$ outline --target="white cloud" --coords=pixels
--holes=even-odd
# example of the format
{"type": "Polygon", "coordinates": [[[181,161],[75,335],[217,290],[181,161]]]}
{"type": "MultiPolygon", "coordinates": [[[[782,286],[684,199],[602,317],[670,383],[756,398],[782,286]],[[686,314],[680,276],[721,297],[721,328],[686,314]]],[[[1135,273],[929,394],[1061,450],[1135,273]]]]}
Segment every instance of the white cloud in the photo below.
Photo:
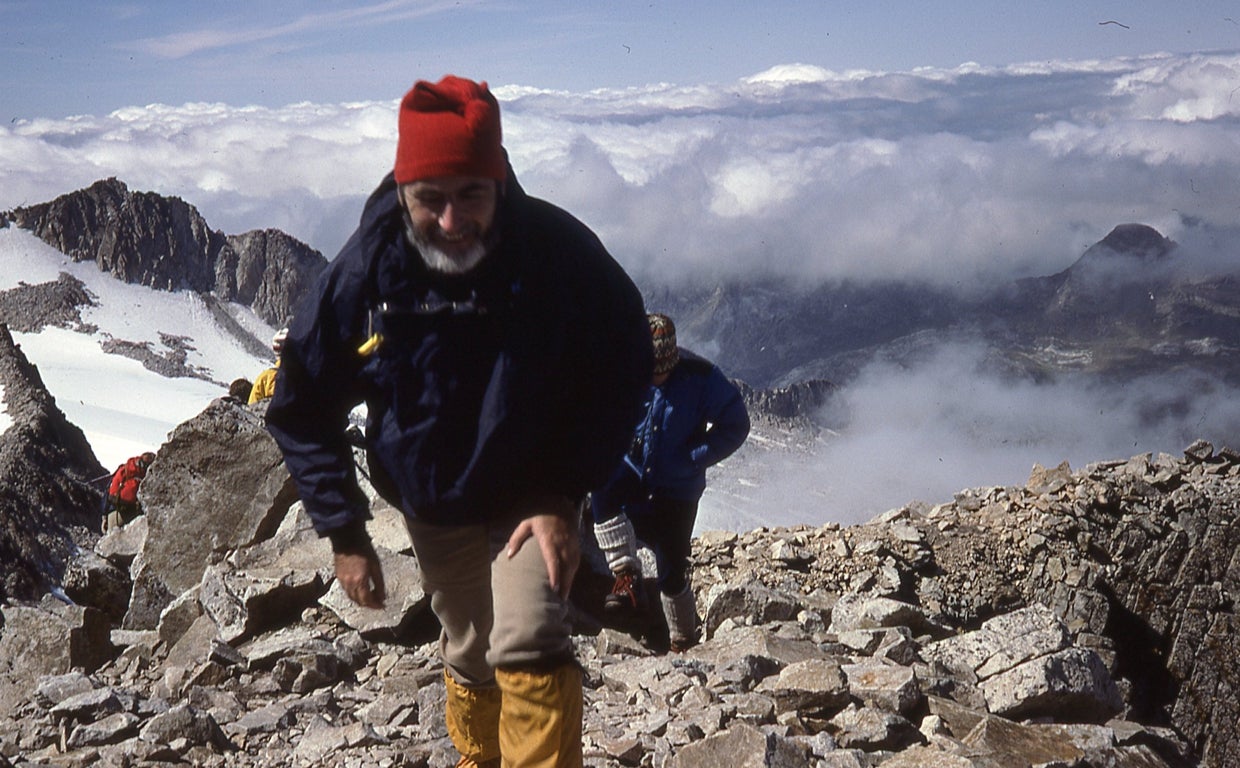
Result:
{"type": "Polygon", "coordinates": [[[744,82],[748,84],[780,84],[829,81],[834,78],[833,72],[814,65],[794,64],[779,65],[745,79],[744,82]]]}
{"type": "MultiPolygon", "coordinates": [[[[817,278],[898,276],[952,284],[1057,272],[1118,223],[1137,221],[1173,227],[1182,215],[1229,224],[1240,205],[1240,133],[1237,129],[1239,54],[1195,54],[1013,66],[840,73],[798,65],[779,66],[734,84],[602,89],[581,93],[500,87],[509,153],[526,189],[569,209],[595,228],[622,262],[634,269],[657,269],[659,279],[701,273],[744,275],[756,269],[817,278]]],[[[107,176],[117,176],[134,188],[179,196],[198,206],[211,225],[230,233],[258,227],[280,227],[332,256],[348,235],[364,198],[391,165],[396,137],[396,93],[392,101],[343,104],[295,104],[277,109],[212,104],[154,105],[62,120],[31,120],[0,127],[0,209],[40,202],[107,176]]]]}
{"type": "Polygon", "coordinates": [[[1200,54],[1181,57],[1164,57],[1116,79],[1114,93],[1133,98],[1132,116],[1186,123],[1240,115],[1237,78],[1240,73],[1240,61],[1234,56],[1218,56],[1200,54]]]}
{"type": "MultiPolygon", "coordinates": [[[[1123,460],[1142,453],[1178,452],[1200,437],[1212,441],[1216,448],[1232,443],[1240,432],[1240,392],[1201,372],[1145,376],[1114,385],[1068,375],[1042,384],[998,375],[980,348],[966,343],[946,344],[907,369],[875,362],[835,397],[827,418],[837,431],[824,440],[813,459],[790,459],[762,480],[760,509],[769,510],[767,525],[856,523],[911,502],[944,503],[962,488],[1024,485],[1034,465],[1054,466],[1066,460],[1075,471],[1094,461],[1123,460]]],[[[701,527],[735,527],[725,512],[706,507],[701,527]]]]}

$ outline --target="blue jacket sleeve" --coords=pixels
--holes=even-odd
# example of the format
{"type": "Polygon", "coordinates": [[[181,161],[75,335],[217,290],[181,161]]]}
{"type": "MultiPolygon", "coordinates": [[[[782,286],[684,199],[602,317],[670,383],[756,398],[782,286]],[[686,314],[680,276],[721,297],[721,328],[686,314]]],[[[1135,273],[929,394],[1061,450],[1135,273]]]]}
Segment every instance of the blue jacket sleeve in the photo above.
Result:
{"type": "Polygon", "coordinates": [[[741,393],[724,375],[718,367],[712,367],[705,385],[705,402],[706,420],[711,426],[705,433],[703,443],[692,450],[692,458],[698,467],[704,469],[720,462],[736,451],[744,442],[750,430],[750,420],[741,393]]]}

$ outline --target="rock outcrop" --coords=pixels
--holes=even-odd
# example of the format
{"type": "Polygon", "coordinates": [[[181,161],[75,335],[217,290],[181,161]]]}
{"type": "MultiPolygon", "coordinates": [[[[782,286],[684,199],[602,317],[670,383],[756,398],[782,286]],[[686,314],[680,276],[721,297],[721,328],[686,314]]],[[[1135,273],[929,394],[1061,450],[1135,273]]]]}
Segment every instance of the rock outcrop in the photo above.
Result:
{"type": "MultiPolygon", "coordinates": [[[[1238,587],[1236,506],[1240,503],[1240,455],[1197,443],[1181,457],[1144,455],[1083,468],[1035,468],[1026,486],[967,489],[947,503],[894,509],[866,524],[706,533],[694,541],[694,583],[703,625],[703,642],[685,654],[662,654],[665,632],[657,615],[627,633],[601,627],[596,611],[610,578],[586,569],[573,587],[575,643],[586,674],[585,742],[588,766],[718,766],[1229,766],[1240,757],[1235,738],[1238,639],[1231,596],[1238,587]]],[[[391,598],[383,611],[366,611],[350,604],[330,578],[330,551],[286,492],[286,476],[253,411],[222,398],[171,436],[142,488],[147,515],[100,540],[79,569],[107,572],[72,605],[54,600],[4,605],[0,659],[16,659],[0,677],[0,759],[14,766],[161,763],[250,766],[321,765],[449,766],[457,759],[443,729],[442,669],[436,650],[437,631],[399,515],[376,499],[370,528],[385,564],[391,598]],[[115,572],[135,574],[135,585],[118,610],[115,572]],[[98,616],[113,616],[107,639],[100,636],[98,616]]]]}
{"type": "Polygon", "coordinates": [[[287,322],[296,303],[326,264],[326,259],[312,248],[277,230],[256,231],[239,235],[227,235],[211,229],[195,207],[178,198],[131,190],[122,182],[112,177],[46,203],[0,212],[0,226],[9,223],[30,231],[76,261],[94,261],[101,270],[127,282],[162,290],[190,290],[251,307],[260,318],[277,327],[287,322]]]}
{"type": "Polygon", "coordinates": [[[56,281],[33,285],[24,283],[9,290],[0,291],[0,322],[13,331],[21,333],[37,332],[48,326],[87,331],[93,330],[83,323],[81,316],[82,307],[93,305],[93,299],[83,283],[67,273],[62,272],[56,281]]]}
{"type": "Polygon", "coordinates": [[[224,300],[233,301],[249,306],[260,316],[278,327],[287,323],[298,300],[308,293],[314,281],[327,263],[321,254],[276,228],[226,236],[226,244],[216,268],[217,278],[214,293],[224,300]]]}
{"type": "Polygon", "coordinates": [[[0,434],[0,601],[35,600],[63,584],[66,567],[80,546],[90,548],[100,517],[101,490],[92,481],[109,479],[79,428],[69,423],[43,384],[38,371],[25,357],[6,326],[0,323],[0,409],[12,423],[0,434]]]}
{"type": "Polygon", "coordinates": [[[132,565],[134,591],[122,626],[127,629],[155,629],[162,611],[178,596],[201,581],[208,567],[231,552],[271,538],[297,497],[277,446],[267,433],[260,415],[227,398],[215,400],[201,414],[176,428],[162,447],[139,490],[148,532],[145,543],[132,565]]]}
{"type": "Polygon", "coordinates": [[[745,401],[747,409],[753,417],[765,417],[774,421],[811,424],[815,422],[816,413],[827,403],[830,397],[837,389],[836,385],[828,381],[816,379],[795,384],[787,387],[770,389],[755,389],[742,381],[734,380],[745,401]]]}

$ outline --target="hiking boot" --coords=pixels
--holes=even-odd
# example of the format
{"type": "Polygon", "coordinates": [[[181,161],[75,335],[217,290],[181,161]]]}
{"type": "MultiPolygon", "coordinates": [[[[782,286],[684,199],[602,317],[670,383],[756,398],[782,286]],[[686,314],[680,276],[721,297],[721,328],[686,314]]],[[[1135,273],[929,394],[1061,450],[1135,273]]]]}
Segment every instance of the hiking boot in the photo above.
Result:
{"type": "Polygon", "coordinates": [[[611,592],[605,597],[603,607],[605,616],[616,618],[630,618],[642,613],[645,605],[642,590],[640,573],[630,569],[625,569],[618,572],[611,592]]]}

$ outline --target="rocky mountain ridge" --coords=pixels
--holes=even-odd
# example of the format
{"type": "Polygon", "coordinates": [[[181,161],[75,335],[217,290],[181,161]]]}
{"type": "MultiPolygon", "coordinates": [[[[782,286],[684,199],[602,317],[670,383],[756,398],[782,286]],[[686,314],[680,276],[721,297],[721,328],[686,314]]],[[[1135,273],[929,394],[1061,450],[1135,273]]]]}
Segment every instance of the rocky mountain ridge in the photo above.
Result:
{"type": "Polygon", "coordinates": [[[293,307],[327,263],[322,254],[279,230],[264,230],[229,236],[211,228],[195,208],[181,199],[152,193],[131,191],[121,180],[110,178],[44,203],[0,212],[0,226],[12,225],[28,230],[75,261],[94,261],[101,270],[127,282],[165,291],[188,290],[211,295],[219,301],[239,303],[249,307],[268,323],[279,328],[293,314],[293,307]]]}
{"type": "MultiPolygon", "coordinates": [[[[806,380],[825,380],[842,386],[871,359],[911,360],[935,345],[961,337],[988,346],[996,363],[1020,376],[1042,377],[1062,371],[1082,371],[1112,377],[1189,366],[1240,382],[1234,351],[1240,348],[1240,278],[1219,269],[1201,271],[1176,243],[1144,224],[1120,224],[1061,273],[992,286],[967,285],[951,290],[901,281],[804,283],[770,277],[703,285],[641,285],[649,307],[672,314],[690,346],[710,357],[733,376],[759,388],[785,388],[806,380]]],[[[269,324],[282,325],[326,262],[322,255],[276,229],[227,236],[210,228],[192,204],[153,193],[131,191],[118,179],[106,179],[46,203],[0,212],[0,223],[26,228],[75,260],[92,260],[119,279],[163,290],[186,289],[249,306],[269,324]]]]}
{"type": "Polygon", "coordinates": [[[0,323],[0,397],[12,424],[0,433],[0,563],[0,601],[34,598],[61,587],[65,568],[80,546],[89,546],[98,527],[99,494],[91,485],[93,479],[108,477],[91,450],[82,431],[68,421],[45,388],[37,370],[20,351],[7,327],[0,323]]]}
{"type": "Polygon", "coordinates": [[[1061,372],[1078,371],[1114,378],[1186,366],[1214,373],[1231,382],[1240,381],[1235,351],[1240,348],[1240,280],[1234,272],[1202,270],[1175,243],[1145,224],[1121,224],[1085,251],[1073,265],[1058,273],[995,286],[964,285],[952,290],[894,280],[865,283],[835,281],[814,285],[772,278],[689,287],[643,286],[649,305],[675,317],[684,337],[734,375],[758,387],[781,387],[809,379],[827,379],[843,386],[873,358],[906,363],[943,342],[962,340],[989,348],[994,364],[1022,377],[1038,379],[1061,372]]]}

